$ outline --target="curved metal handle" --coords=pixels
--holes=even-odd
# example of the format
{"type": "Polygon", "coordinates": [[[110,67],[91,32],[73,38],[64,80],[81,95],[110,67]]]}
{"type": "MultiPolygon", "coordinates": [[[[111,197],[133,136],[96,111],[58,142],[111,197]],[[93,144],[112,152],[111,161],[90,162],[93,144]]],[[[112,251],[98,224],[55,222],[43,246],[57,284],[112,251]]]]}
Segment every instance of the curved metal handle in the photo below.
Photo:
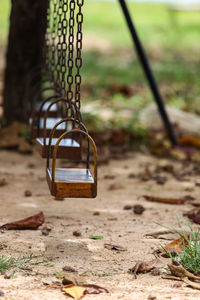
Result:
{"type": "MultiPolygon", "coordinates": [[[[80,129],[75,129],[71,130],[62,134],[58,139],[54,148],[52,163],[52,181],[54,184],[55,180],[55,175],[56,159],[58,147],[61,140],[66,136],[72,133],[77,133],[77,132],[85,136],[92,145],[94,157],[94,182],[96,185],[97,181],[97,149],[94,141],[90,135],[86,132],[80,129]]],[[[89,160],[89,156],[87,159],[89,160]]],[[[49,168],[48,166],[47,168],[49,168]]]]}
{"type": "MultiPolygon", "coordinates": [[[[61,97],[51,102],[46,111],[44,117],[44,122],[43,126],[44,134],[43,133],[44,141],[44,146],[46,143],[47,132],[46,125],[48,115],[48,111],[49,112],[51,107],[55,104],[58,104],[59,102],[66,103],[67,105],[66,110],[67,108],[67,115],[69,111],[71,112],[71,113],[70,117],[74,118],[74,112],[72,108],[71,102],[67,99],[63,97],[61,97]]],[[[40,110],[40,114],[41,116],[41,112],[40,110]]],[[[57,122],[56,125],[58,124],[57,122]]],[[[67,117],[69,116],[65,116],[67,117]]],[[[56,127],[57,129],[57,126],[56,127]]]]}
{"type": "Polygon", "coordinates": [[[39,136],[40,124],[41,117],[43,106],[44,108],[44,105],[52,99],[59,97],[60,96],[56,94],[51,96],[50,96],[44,99],[41,105],[38,113],[36,127],[37,125],[37,136],[39,136]]]}
{"type": "MultiPolygon", "coordinates": [[[[56,124],[51,131],[49,138],[48,152],[47,155],[47,168],[49,168],[49,163],[51,155],[51,146],[53,137],[55,133],[57,127],[62,123],[66,122],[66,123],[71,121],[74,125],[76,123],[88,134],[87,128],[85,126],[82,122],[78,122],[80,121],[73,118],[68,117],[68,118],[62,120],[57,123],[56,124]]],[[[88,155],[88,160],[89,158],[89,153],[88,155]]],[[[76,129],[81,129],[79,128],[78,128],[76,129]]]]}

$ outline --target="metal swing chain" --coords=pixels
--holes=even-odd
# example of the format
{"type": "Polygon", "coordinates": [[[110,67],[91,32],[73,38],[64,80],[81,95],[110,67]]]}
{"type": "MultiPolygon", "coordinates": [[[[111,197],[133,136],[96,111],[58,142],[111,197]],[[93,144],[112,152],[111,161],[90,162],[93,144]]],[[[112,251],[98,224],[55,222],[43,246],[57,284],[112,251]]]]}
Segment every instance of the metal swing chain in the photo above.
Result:
{"type": "Polygon", "coordinates": [[[50,68],[51,76],[53,80],[55,85],[56,85],[55,77],[56,65],[56,56],[57,52],[56,45],[56,36],[57,18],[57,0],[53,0],[52,7],[50,8],[54,10],[53,11],[51,23],[51,55],[50,64],[51,62],[50,68]]]}
{"type": "Polygon", "coordinates": [[[77,27],[76,40],[76,55],[75,64],[77,71],[75,77],[75,105],[79,110],[81,106],[81,104],[80,99],[81,101],[81,96],[80,92],[81,84],[82,79],[80,74],[80,70],[82,66],[82,42],[83,36],[82,31],[83,17],[82,8],[84,4],[84,0],[77,0],[78,12],[76,16],[77,27]]]}
{"type": "Polygon", "coordinates": [[[46,26],[45,41],[43,51],[44,63],[45,61],[44,65],[44,69],[47,73],[49,72],[50,62],[50,1],[48,1],[47,16],[46,22],[46,26]]]}
{"type": "Polygon", "coordinates": [[[75,0],[70,0],[69,7],[69,28],[68,47],[68,54],[67,65],[68,69],[67,80],[68,87],[67,94],[67,99],[72,102],[73,100],[73,92],[72,88],[73,84],[73,69],[74,63],[73,59],[74,49],[74,28],[75,22],[74,18],[75,6],[76,5],[75,0]]]}
{"type": "Polygon", "coordinates": [[[62,38],[61,47],[61,73],[60,75],[61,87],[64,93],[66,93],[66,83],[67,65],[66,59],[67,53],[67,33],[68,23],[67,19],[68,5],[68,0],[63,0],[62,12],[61,29],[62,38]]]}
{"type": "Polygon", "coordinates": [[[62,14],[63,6],[63,0],[59,0],[59,3],[57,13],[58,18],[57,21],[57,34],[58,42],[56,46],[57,52],[56,70],[56,85],[60,87],[62,87],[61,77],[62,67],[62,41],[63,37],[62,26],[62,18],[63,12],[62,14]]]}

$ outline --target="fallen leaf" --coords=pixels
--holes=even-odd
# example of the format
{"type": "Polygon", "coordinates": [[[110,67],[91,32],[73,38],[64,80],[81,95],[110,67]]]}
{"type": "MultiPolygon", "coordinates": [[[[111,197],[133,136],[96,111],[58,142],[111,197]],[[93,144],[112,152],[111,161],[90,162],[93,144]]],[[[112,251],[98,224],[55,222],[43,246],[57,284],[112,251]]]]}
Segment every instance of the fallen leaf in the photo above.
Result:
{"type": "Polygon", "coordinates": [[[63,271],[70,272],[77,272],[77,270],[70,266],[64,266],[63,269],[63,271]]]}
{"type": "Polygon", "coordinates": [[[190,235],[185,236],[187,237],[182,236],[179,238],[166,245],[167,246],[163,247],[165,250],[164,252],[159,249],[155,252],[159,253],[160,256],[164,257],[168,257],[166,253],[167,252],[173,255],[177,255],[177,253],[182,251],[183,250],[183,246],[187,246],[188,244],[188,239],[190,239],[190,235]]]}
{"type": "Polygon", "coordinates": [[[200,207],[200,201],[196,201],[191,204],[196,207],[200,207]]]}
{"type": "Polygon", "coordinates": [[[86,292],[85,290],[84,294],[97,294],[104,293],[108,293],[110,292],[106,289],[100,286],[93,284],[88,284],[83,286],[86,287],[86,292]]]}
{"type": "Polygon", "coordinates": [[[164,198],[155,196],[151,196],[145,195],[143,196],[147,201],[156,202],[168,204],[174,204],[179,205],[184,204],[187,200],[183,198],[164,198]]]}
{"type": "Polygon", "coordinates": [[[192,146],[198,148],[200,148],[200,138],[196,136],[192,136],[188,135],[190,136],[185,136],[178,139],[179,144],[183,146],[192,146]]]}
{"type": "Polygon", "coordinates": [[[133,209],[133,206],[131,205],[126,205],[122,208],[125,210],[129,210],[133,209]]]}
{"type": "Polygon", "coordinates": [[[104,248],[105,248],[109,250],[124,251],[128,250],[127,249],[121,246],[117,245],[116,245],[106,243],[104,244],[104,248]]]}
{"type": "Polygon", "coordinates": [[[70,287],[70,285],[65,287],[66,286],[62,287],[62,291],[63,291],[69,296],[73,298],[79,300],[77,299],[81,299],[84,295],[85,290],[86,292],[86,287],[78,286],[76,286],[72,284],[70,287]]]}
{"type": "MultiPolygon", "coordinates": [[[[196,289],[200,290],[200,286],[199,284],[194,282],[190,280],[186,277],[179,277],[168,275],[164,275],[166,276],[162,276],[163,279],[176,280],[184,282],[189,286],[195,289],[196,289]]],[[[177,286],[180,287],[180,285],[177,286]]]]}
{"type": "Polygon", "coordinates": [[[100,286],[93,284],[88,284],[80,286],[72,284],[70,284],[68,285],[63,287],[62,290],[63,291],[69,296],[75,299],[81,299],[84,295],[89,294],[93,294],[108,293],[108,290],[100,286]]]}
{"type": "Polygon", "coordinates": [[[90,239],[98,240],[102,240],[103,238],[103,236],[90,236],[90,239]]]}
{"type": "Polygon", "coordinates": [[[123,189],[123,186],[121,184],[117,183],[115,183],[111,184],[108,188],[108,190],[113,191],[114,190],[123,189]]]}
{"type": "Polygon", "coordinates": [[[200,214],[193,212],[189,213],[191,212],[184,214],[184,216],[186,216],[190,219],[195,223],[200,225],[200,214]]]}
{"type": "Polygon", "coordinates": [[[193,282],[186,278],[183,279],[183,280],[186,284],[195,289],[200,290],[200,285],[197,283],[193,282]]]}
{"type": "Polygon", "coordinates": [[[0,229],[15,230],[22,230],[31,229],[35,230],[44,223],[45,220],[43,212],[41,212],[37,214],[27,218],[17,221],[9,223],[7,223],[1,226],[0,229]]]}
{"type": "Polygon", "coordinates": [[[172,263],[167,265],[169,266],[168,267],[172,275],[178,277],[183,278],[187,277],[187,278],[196,280],[200,281],[200,277],[199,276],[195,276],[195,275],[187,271],[180,263],[176,261],[172,261],[172,263]]]}
{"type": "Polygon", "coordinates": [[[133,268],[129,269],[129,273],[133,273],[135,277],[135,280],[137,277],[136,275],[138,271],[140,273],[145,273],[149,272],[155,268],[160,268],[164,266],[164,263],[158,258],[157,258],[150,261],[138,261],[133,268]]]}

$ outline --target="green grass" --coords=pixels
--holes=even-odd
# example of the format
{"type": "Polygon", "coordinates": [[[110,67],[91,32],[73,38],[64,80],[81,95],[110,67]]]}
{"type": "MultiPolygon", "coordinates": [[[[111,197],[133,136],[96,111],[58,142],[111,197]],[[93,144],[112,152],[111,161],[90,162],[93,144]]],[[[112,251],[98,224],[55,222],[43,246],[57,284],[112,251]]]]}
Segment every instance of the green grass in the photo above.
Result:
{"type": "Polygon", "coordinates": [[[8,271],[12,271],[13,276],[17,270],[23,270],[23,266],[25,266],[25,265],[30,267],[34,266],[43,265],[41,266],[53,267],[53,265],[51,264],[46,263],[43,259],[41,260],[38,259],[44,256],[42,255],[35,255],[32,253],[31,253],[24,256],[14,257],[12,256],[0,255],[0,272],[1,274],[5,274],[8,271]]]}
{"type": "Polygon", "coordinates": [[[1,0],[0,11],[0,47],[4,46],[6,42],[7,38],[9,22],[10,5],[11,1],[7,0],[1,0]]]}
{"type": "Polygon", "coordinates": [[[197,271],[200,272],[200,231],[194,231],[189,221],[184,223],[186,224],[188,229],[187,232],[183,232],[183,231],[182,227],[178,219],[179,230],[175,230],[171,229],[171,230],[179,235],[179,237],[182,237],[186,240],[181,243],[183,250],[184,251],[177,253],[176,257],[172,256],[172,254],[166,251],[164,247],[162,249],[166,252],[167,256],[174,260],[178,261],[185,269],[193,273],[197,271]]]}

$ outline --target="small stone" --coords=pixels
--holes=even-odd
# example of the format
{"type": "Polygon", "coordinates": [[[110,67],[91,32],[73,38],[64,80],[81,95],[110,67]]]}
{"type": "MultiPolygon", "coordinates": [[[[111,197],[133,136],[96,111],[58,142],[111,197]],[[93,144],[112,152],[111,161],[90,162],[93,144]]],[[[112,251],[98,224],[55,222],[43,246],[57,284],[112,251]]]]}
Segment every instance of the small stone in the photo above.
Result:
{"type": "Polygon", "coordinates": [[[148,300],[156,300],[158,298],[156,296],[150,295],[148,296],[148,300]]]}
{"type": "Polygon", "coordinates": [[[6,179],[5,178],[1,178],[3,179],[0,179],[0,187],[7,185],[6,179]]]}
{"type": "Polygon", "coordinates": [[[77,237],[81,236],[81,232],[78,230],[77,230],[73,232],[73,235],[77,237]]]}
{"type": "Polygon", "coordinates": [[[24,193],[25,197],[29,197],[32,196],[32,192],[30,190],[26,190],[24,193]]]}
{"type": "Polygon", "coordinates": [[[51,228],[47,227],[43,227],[45,228],[42,228],[41,233],[42,231],[42,235],[47,236],[48,236],[51,231],[51,228]]]}
{"type": "Polygon", "coordinates": [[[100,212],[96,211],[92,214],[95,216],[99,216],[100,214],[100,212]]]}
{"type": "Polygon", "coordinates": [[[27,167],[31,169],[35,168],[35,164],[31,163],[28,163],[27,167]]]}
{"type": "Polygon", "coordinates": [[[123,189],[123,186],[119,183],[115,183],[111,184],[108,188],[108,190],[112,191],[116,190],[123,189]]]}
{"type": "Polygon", "coordinates": [[[73,281],[73,280],[65,278],[63,278],[62,283],[64,285],[69,285],[74,284],[73,281]]]}
{"type": "Polygon", "coordinates": [[[63,271],[70,272],[77,272],[77,270],[70,266],[64,266],[63,269],[63,271]]]}
{"type": "Polygon", "coordinates": [[[167,177],[163,176],[155,176],[154,178],[157,184],[162,185],[164,185],[166,183],[167,179],[167,177]]]}
{"type": "Polygon", "coordinates": [[[115,179],[115,176],[113,175],[106,175],[105,174],[104,179],[111,179],[111,180],[115,179]]]}
{"type": "Polygon", "coordinates": [[[134,205],[133,208],[134,213],[140,215],[145,211],[145,208],[141,205],[134,205]]]}
{"type": "Polygon", "coordinates": [[[136,178],[136,174],[132,173],[131,172],[128,176],[129,179],[133,179],[136,178]]]}
{"type": "Polygon", "coordinates": [[[126,205],[122,208],[125,210],[130,210],[134,207],[131,205],[126,205]]]}

